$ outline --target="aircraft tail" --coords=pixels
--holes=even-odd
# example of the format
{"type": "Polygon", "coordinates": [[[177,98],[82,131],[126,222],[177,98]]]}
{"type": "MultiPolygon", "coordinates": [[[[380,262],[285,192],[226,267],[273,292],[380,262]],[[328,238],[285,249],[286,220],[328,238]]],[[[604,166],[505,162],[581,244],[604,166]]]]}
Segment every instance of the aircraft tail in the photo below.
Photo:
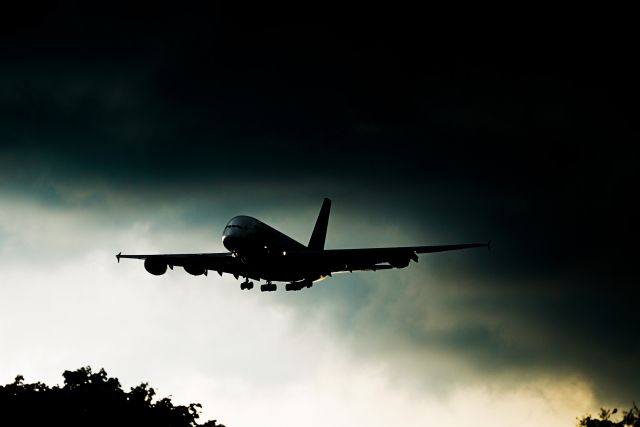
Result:
{"type": "Polygon", "coordinates": [[[309,249],[318,250],[324,250],[325,241],[327,230],[331,204],[331,200],[329,198],[325,198],[324,200],[309,242],[308,247],[309,249]]]}

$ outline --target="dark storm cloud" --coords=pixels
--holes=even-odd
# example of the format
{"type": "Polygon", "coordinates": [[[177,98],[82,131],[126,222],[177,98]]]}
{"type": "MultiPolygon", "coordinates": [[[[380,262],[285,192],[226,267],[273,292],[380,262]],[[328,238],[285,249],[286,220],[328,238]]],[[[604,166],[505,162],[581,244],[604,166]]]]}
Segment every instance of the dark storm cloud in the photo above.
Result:
{"type": "MultiPolygon", "coordinates": [[[[598,390],[631,400],[640,393],[630,369],[640,352],[632,335],[637,328],[638,274],[633,266],[638,227],[631,201],[636,191],[638,154],[629,108],[633,70],[625,55],[624,34],[573,39],[552,33],[548,39],[514,37],[510,40],[458,37],[411,22],[401,25],[276,24],[272,22],[235,19],[204,10],[189,14],[158,13],[152,16],[137,10],[102,15],[94,10],[80,11],[63,3],[35,17],[24,14],[2,35],[0,67],[0,183],[5,191],[26,192],[49,206],[62,203],[60,186],[92,186],[157,200],[170,194],[193,208],[185,208],[185,219],[204,221],[222,208],[199,197],[219,189],[240,210],[244,194],[259,208],[280,203],[297,207],[324,193],[346,206],[355,218],[370,210],[408,219],[421,236],[426,234],[425,215],[442,229],[442,239],[494,239],[492,259],[473,257],[465,264],[433,263],[434,273],[448,280],[470,276],[491,285],[480,292],[467,288],[468,299],[447,302],[454,312],[495,313],[508,332],[508,340],[480,320],[436,333],[421,330],[418,325],[395,324],[409,347],[438,346],[464,354],[480,368],[577,372],[592,378],[598,390]],[[238,196],[236,187],[252,189],[238,196]]],[[[350,304],[343,315],[374,291],[338,290],[350,304]]],[[[106,203],[98,190],[85,203],[106,203]]]]}

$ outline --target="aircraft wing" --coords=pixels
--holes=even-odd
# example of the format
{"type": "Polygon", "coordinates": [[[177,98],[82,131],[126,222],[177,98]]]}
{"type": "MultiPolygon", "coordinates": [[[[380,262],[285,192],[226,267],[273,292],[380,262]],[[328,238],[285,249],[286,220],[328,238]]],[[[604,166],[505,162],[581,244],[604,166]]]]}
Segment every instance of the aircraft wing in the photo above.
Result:
{"type": "Polygon", "coordinates": [[[123,258],[144,260],[147,271],[152,274],[159,275],[164,274],[168,268],[182,267],[189,273],[195,275],[206,274],[210,271],[254,278],[264,277],[265,272],[278,272],[282,268],[290,270],[294,265],[297,272],[307,272],[311,275],[370,270],[381,270],[407,267],[411,260],[418,262],[418,254],[448,251],[482,247],[489,247],[489,243],[471,243],[469,244],[375,248],[319,250],[309,250],[286,252],[273,258],[269,257],[257,261],[254,265],[248,264],[239,257],[235,257],[230,253],[161,254],[145,255],[129,255],[119,253],[116,257],[118,261],[123,258]]]}
{"type": "Polygon", "coordinates": [[[339,249],[316,251],[307,251],[291,253],[291,257],[296,258],[303,264],[312,264],[329,272],[337,272],[371,270],[378,270],[407,267],[411,260],[418,262],[418,254],[432,253],[482,247],[490,248],[490,242],[486,243],[477,243],[450,245],[420,246],[402,247],[375,248],[353,249],[339,249]]]}
{"type": "Polygon", "coordinates": [[[159,272],[162,266],[167,266],[172,269],[177,266],[182,267],[193,274],[205,274],[209,270],[216,271],[222,273],[238,274],[242,269],[242,264],[240,260],[232,255],[229,251],[225,253],[205,253],[183,254],[164,254],[142,255],[130,255],[118,253],[116,257],[119,263],[121,258],[130,259],[136,259],[145,260],[145,266],[150,265],[152,270],[155,266],[159,272]]]}

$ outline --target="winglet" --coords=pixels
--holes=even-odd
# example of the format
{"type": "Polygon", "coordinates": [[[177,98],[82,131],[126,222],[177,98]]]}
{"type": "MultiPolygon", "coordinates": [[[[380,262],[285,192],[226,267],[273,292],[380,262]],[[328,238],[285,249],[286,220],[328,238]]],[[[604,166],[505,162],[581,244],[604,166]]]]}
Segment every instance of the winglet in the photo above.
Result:
{"type": "Polygon", "coordinates": [[[324,250],[325,240],[326,236],[331,205],[331,200],[325,197],[308,245],[308,249],[319,250],[324,250]]]}
{"type": "Polygon", "coordinates": [[[119,252],[116,256],[118,263],[119,263],[121,255],[121,252],[119,252]]]}
{"type": "Polygon", "coordinates": [[[490,239],[487,243],[487,247],[490,252],[491,249],[491,241],[490,239]]]}

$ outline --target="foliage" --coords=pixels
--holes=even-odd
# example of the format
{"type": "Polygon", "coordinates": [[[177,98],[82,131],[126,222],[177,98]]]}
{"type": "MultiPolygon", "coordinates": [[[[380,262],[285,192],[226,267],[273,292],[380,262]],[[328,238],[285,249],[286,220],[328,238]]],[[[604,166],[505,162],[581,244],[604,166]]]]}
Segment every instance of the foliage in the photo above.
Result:
{"type": "Polygon", "coordinates": [[[618,412],[616,407],[612,410],[601,408],[600,413],[597,418],[594,418],[590,415],[585,416],[578,421],[578,427],[640,427],[640,410],[635,403],[629,411],[623,411],[622,418],[615,422],[612,418],[618,412]]]}
{"type": "Polygon", "coordinates": [[[47,425],[82,426],[104,426],[205,427],[225,427],[214,420],[198,424],[200,404],[189,404],[188,406],[174,405],[168,397],[154,402],[155,390],[144,383],[132,388],[129,392],[123,391],[117,378],[109,378],[103,368],[94,374],[89,366],[77,370],[63,372],[64,386],[50,387],[42,383],[25,384],[23,376],[17,376],[14,382],[0,387],[0,425],[43,426],[47,425]]]}

